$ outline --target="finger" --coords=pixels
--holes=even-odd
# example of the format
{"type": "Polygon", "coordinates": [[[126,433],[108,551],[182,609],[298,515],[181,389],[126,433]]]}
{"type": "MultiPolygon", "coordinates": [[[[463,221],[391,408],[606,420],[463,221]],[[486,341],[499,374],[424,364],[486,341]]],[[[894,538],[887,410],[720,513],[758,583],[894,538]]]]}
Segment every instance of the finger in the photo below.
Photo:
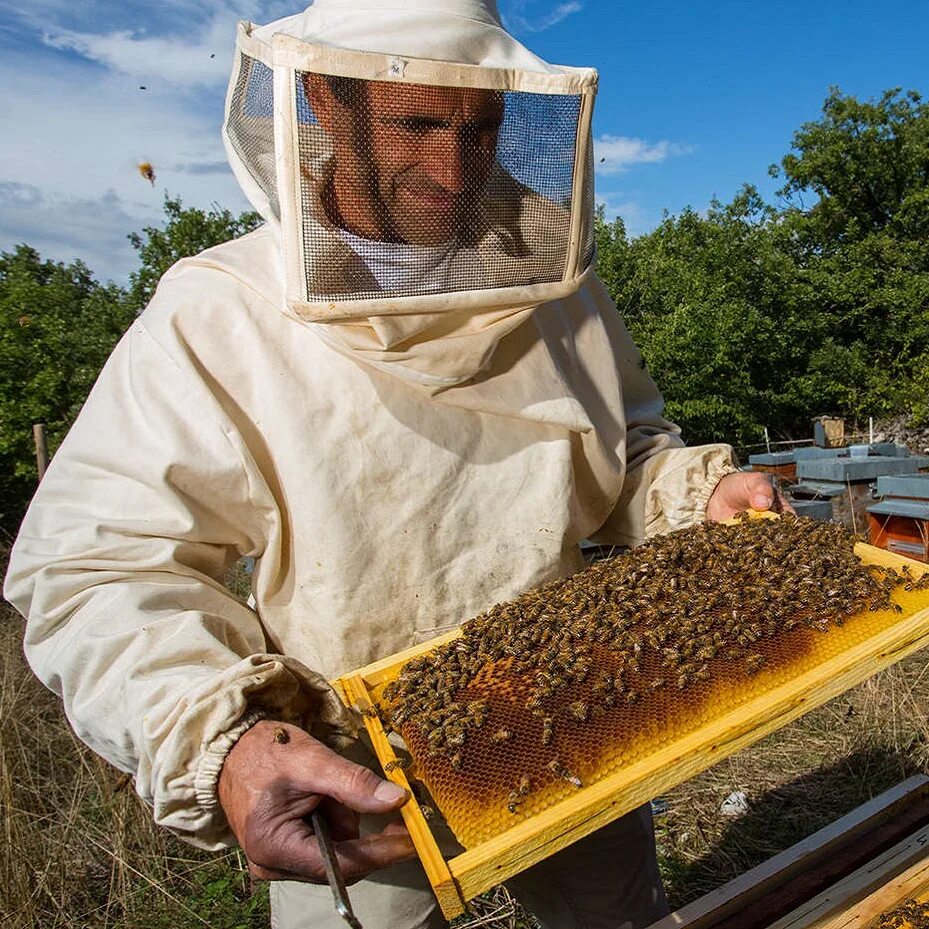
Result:
{"type": "Polygon", "coordinates": [[[282,880],[295,881],[301,881],[316,884],[326,884],[328,881],[324,873],[318,878],[283,870],[266,868],[249,861],[248,868],[249,875],[256,880],[265,881],[278,881],[282,880]]]}
{"type": "Polygon", "coordinates": [[[416,853],[412,840],[406,832],[401,833],[395,829],[386,829],[384,832],[345,842],[334,843],[334,848],[343,876],[348,884],[356,882],[372,872],[415,857],[416,853]]]}
{"type": "Polygon", "coordinates": [[[319,743],[319,750],[312,769],[313,790],[333,798],[352,810],[363,813],[383,813],[399,808],[409,797],[409,793],[397,785],[380,777],[369,769],[343,758],[319,743]]]}
{"type": "Polygon", "coordinates": [[[749,505],[756,510],[769,510],[773,504],[775,497],[775,490],[770,479],[766,474],[758,473],[746,473],[745,480],[743,486],[749,505]]]}
{"type": "Polygon", "coordinates": [[[779,492],[778,495],[781,505],[782,511],[796,515],[796,512],[788,498],[779,492]]]}
{"type": "Polygon", "coordinates": [[[320,805],[320,809],[329,825],[331,835],[334,841],[340,841],[354,839],[359,837],[359,817],[356,812],[331,798],[325,798],[320,805]]]}
{"type": "MultiPolygon", "coordinates": [[[[306,823],[296,827],[276,844],[272,854],[256,859],[249,858],[249,872],[259,880],[298,880],[321,884],[327,882],[326,872],[316,837],[306,823]]],[[[358,881],[373,871],[415,857],[415,848],[406,830],[392,823],[383,832],[356,839],[333,843],[334,852],[346,883],[358,881]]]]}
{"type": "Polygon", "coordinates": [[[249,871],[261,880],[275,880],[279,879],[308,881],[312,883],[327,883],[326,874],[316,837],[308,822],[304,820],[293,820],[275,834],[273,843],[249,851],[249,871]]]}

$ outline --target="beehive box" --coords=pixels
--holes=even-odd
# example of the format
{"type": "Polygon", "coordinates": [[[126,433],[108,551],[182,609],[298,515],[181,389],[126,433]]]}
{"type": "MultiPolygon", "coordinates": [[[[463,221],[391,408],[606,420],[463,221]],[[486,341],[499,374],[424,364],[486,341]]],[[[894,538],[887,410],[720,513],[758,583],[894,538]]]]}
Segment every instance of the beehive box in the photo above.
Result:
{"type": "MultiPolygon", "coordinates": [[[[862,563],[902,573],[892,597],[848,598],[822,570],[787,552],[783,560],[794,563],[797,590],[778,591],[764,587],[764,578],[786,577],[749,533],[739,530],[737,553],[719,529],[694,530],[711,536],[742,570],[758,555],[760,575],[725,578],[726,558],[704,551],[698,564],[688,564],[672,542],[658,544],[656,559],[669,561],[660,577],[669,590],[658,593],[638,550],[610,567],[595,566],[581,575],[595,592],[551,620],[549,605],[574,583],[573,578],[519,597],[517,613],[533,622],[521,627],[513,643],[544,638],[536,629],[592,629],[589,640],[576,645],[586,664],[561,661],[558,673],[572,675],[570,697],[553,709],[547,671],[499,641],[491,645],[491,660],[481,664],[438,718],[457,713],[437,750],[428,731],[408,724],[406,710],[393,718],[413,754],[414,768],[404,771],[374,708],[397,702],[398,679],[414,694],[416,675],[438,656],[467,662],[481,618],[455,632],[345,676],[336,683],[347,703],[360,711],[386,775],[409,790],[408,774],[424,782],[466,851],[445,861],[417,802],[406,803],[402,813],[445,915],[460,915],[471,898],[771,732],[929,642],[929,589],[912,589],[927,567],[860,543],[853,550],[862,563]],[[649,596],[633,603],[632,620],[621,620],[626,638],[621,657],[602,640],[589,616],[618,616],[598,584],[613,569],[625,572],[626,599],[639,581],[649,596]],[[714,634],[711,619],[732,607],[733,585],[757,589],[766,605],[764,623],[790,626],[788,631],[767,637],[758,618],[737,613],[724,617],[736,644],[704,653],[714,634]],[[666,614],[693,629],[698,656],[687,652],[689,638],[669,643],[661,638],[663,601],[666,614]],[[844,599],[863,608],[828,626],[806,607],[844,599]],[[459,750],[461,728],[470,726],[466,750],[459,750]]],[[[842,531],[818,522],[794,520],[815,535],[842,531]]],[[[858,568],[849,543],[845,558],[858,568]]],[[[440,678],[437,687],[448,691],[452,683],[440,678]]],[[[845,572],[846,584],[861,583],[845,572]]]]}

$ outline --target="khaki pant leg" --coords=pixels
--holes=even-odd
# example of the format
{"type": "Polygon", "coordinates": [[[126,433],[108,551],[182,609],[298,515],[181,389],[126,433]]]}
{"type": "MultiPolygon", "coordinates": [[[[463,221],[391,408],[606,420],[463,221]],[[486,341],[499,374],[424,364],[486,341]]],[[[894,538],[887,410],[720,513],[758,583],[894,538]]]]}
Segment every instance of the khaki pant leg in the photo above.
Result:
{"type": "Polygon", "coordinates": [[[545,929],[643,929],[669,912],[657,864],[652,817],[649,805],[645,805],[528,869],[507,882],[507,886],[522,904],[533,913],[545,929]]]}
{"type": "MultiPolygon", "coordinates": [[[[348,888],[353,910],[364,929],[446,929],[448,924],[442,915],[422,868],[417,860],[390,867],[348,888]]],[[[335,910],[329,887],[288,881],[279,881],[271,883],[271,929],[346,929],[346,924],[335,910]]]]}

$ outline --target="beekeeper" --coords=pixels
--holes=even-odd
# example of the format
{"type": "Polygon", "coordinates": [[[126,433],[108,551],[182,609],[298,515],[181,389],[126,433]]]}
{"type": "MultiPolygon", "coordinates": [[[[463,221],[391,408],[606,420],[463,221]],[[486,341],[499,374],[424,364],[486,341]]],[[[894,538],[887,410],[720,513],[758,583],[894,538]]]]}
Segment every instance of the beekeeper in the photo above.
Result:
{"type": "MultiPolygon", "coordinates": [[[[352,900],[365,929],[445,925],[396,812],[406,796],[350,757],[372,763],[327,679],[439,635],[493,604],[583,567],[578,543],[587,538],[631,546],[651,535],[772,502],[763,477],[736,473],[728,446],[685,448],[617,311],[593,271],[591,119],[596,73],[545,64],[505,32],[491,0],[318,0],[305,12],[261,28],[241,24],[223,131],[233,171],[267,224],[251,234],[176,264],[116,349],[42,483],[12,553],[5,595],[27,616],[26,653],[38,676],[61,696],[78,736],[134,779],[158,822],[206,849],[241,843],[255,876],[272,879],[273,920],[280,929],[338,927],[306,814],[322,801],[335,833],[342,868],[357,884],[352,900]],[[253,607],[232,596],[223,585],[224,572],[243,555],[254,558],[253,607]]],[[[665,910],[648,813],[641,809],[524,873],[512,885],[546,927],[645,926],[665,910]]]]}

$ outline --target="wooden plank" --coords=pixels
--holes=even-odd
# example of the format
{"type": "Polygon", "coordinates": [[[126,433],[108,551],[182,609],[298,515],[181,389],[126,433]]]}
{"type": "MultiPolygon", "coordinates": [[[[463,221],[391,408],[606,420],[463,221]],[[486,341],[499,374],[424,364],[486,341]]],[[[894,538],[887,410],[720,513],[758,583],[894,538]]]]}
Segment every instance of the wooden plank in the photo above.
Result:
{"type": "Polygon", "coordinates": [[[707,929],[738,925],[744,928],[768,924],[766,899],[777,898],[779,908],[774,919],[821,892],[825,883],[832,883],[913,831],[914,825],[929,822],[929,778],[917,774],[886,791],[773,857],[653,924],[648,929],[707,929]],[[846,863],[850,852],[854,854],[853,864],[846,863]],[[811,881],[816,889],[810,893],[808,887],[811,881]]]}
{"type": "Polygon", "coordinates": [[[47,469],[49,461],[44,423],[37,423],[33,425],[33,432],[38,480],[41,481],[47,469]]]}
{"type": "Polygon", "coordinates": [[[929,828],[923,828],[801,907],[770,925],[767,929],[863,929],[871,919],[894,907],[904,900],[925,890],[929,884],[929,828]]]}
{"type": "Polygon", "coordinates": [[[462,632],[460,627],[449,632],[397,653],[382,660],[371,664],[354,673],[354,675],[363,678],[366,685],[373,687],[396,677],[400,668],[408,661],[440,646],[461,636],[462,632]]]}
{"type": "Polygon", "coordinates": [[[905,564],[915,578],[929,572],[929,565],[884,549],[864,543],[856,543],[854,550],[856,555],[867,563],[894,569],[899,571],[905,564]]]}
{"type": "Polygon", "coordinates": [[[358,677],[340,678],[341,687],[353,707],[361,712],[374,750],[384,769],[384,776],[400,786],[411,795],[400,811],[428,878],[445,916],[451,919],[466,912],[466,905],[417,802],[410,784],[378,717],[364,713],[371,707],[364,682],[358,677]]]}

